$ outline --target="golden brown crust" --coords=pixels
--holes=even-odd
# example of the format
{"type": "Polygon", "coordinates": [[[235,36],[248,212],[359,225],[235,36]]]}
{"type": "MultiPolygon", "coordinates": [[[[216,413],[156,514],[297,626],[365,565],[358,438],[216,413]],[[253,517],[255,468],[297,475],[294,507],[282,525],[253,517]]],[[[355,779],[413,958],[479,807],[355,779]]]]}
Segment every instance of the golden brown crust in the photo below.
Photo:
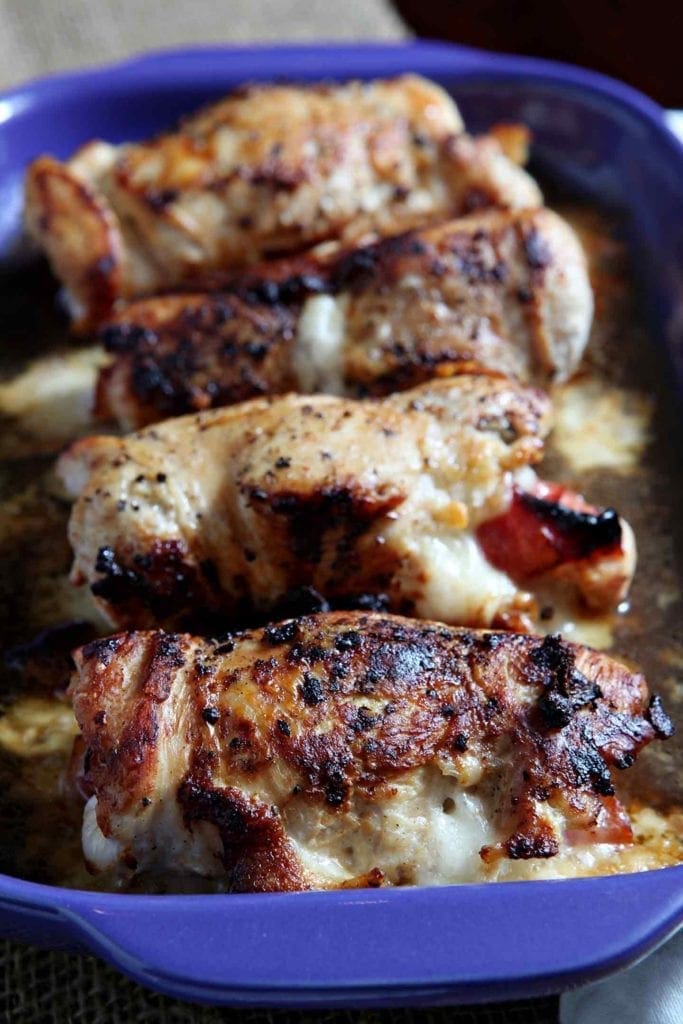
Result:
{"type": "Polygon", "coordinates": [[[248,265],[269,256],[297,251],[328,238],[358,239],[371,230],[386,234],[485,205],[538,206],[543,201],[534,181],[506,157],[496,139],[464,140],[459,113],[447,93],[419,76],[407,75],[391,80],[326,87],[277,85],[241,90],[183,122],[178,130],[144,143],[114,147],[94,142],[66,163],[38,161],[28,170],[27,213],[32,231],[92,325],[119,299],[126,300],[189,282],[207,271],[248,265]],[[46,216],[51,195],[34,187],[39,176],[50,182],[66,181],[71,190],[89,189],[69,204],[74,233],[85,220],[80,250],[70,247],[63,232],[54,231],[46,216]],[[101,298],[88,278],[97,258],[120,262],[123,270],[111,292],[101,298]],[[101,230],[91,230],[91,198],[99,210],[111,211],[113,232],[107,233],[103,252],[101,230]]]}
{"type": "Polygon", "coordinates": [[[104,198],[84,180],[51,157],[41,157],[30,166],[26,181],[26,199],[27,225],[34,237],[40,239],[55,271],[64,283],[76,305],[73,314],[76,330],[100,320],[109,313],[122,288],[124,256],[114,214],[104,198]]]}
{"type": "MultiPolygon", "coordinates": [[[[113,354],[113,364],[100,374],[98,411],[111,414],[126,427],[141,426],[169,415],[225,405],[264,393],[280,394],[289,389],[327,391],[332,384],[310,369],[315,353],[298,352],[310,298],[323,293],[333,297],[342,326],[337,357],[342,388],[348,395],[381,395],[417,385],[430,378],[481,369],[539,383],[570,376],[584,349],[591,321],[592,301],[583,252],[568,226],[549,210],[493,211],[400,235],[358,248],[271,262],[242,275],[214,276],[209,285],[223,289],[181,296],[162,296],[136,303],[100,333],[105,346],[113,354]],[[236,353],[227,355],[223,343],[234,335],[244,340],[236,353]],[[297,380],[298,359],[304,360],[302,379],[297,380]]],[[[325,347],[325,337],[312,337],[309,343],[312,349],[325,347]]]]}
{"type": "Polygon", "coordinates": [[[404,774],[430,764],[457,778],[466,757],[494,787],[501,843],[480,852],[483,859],[549,857],[566,845],[568,830],[581,842],[629,842],[629,824],[614,795],[610,769],[627,767],[654,736],[668,736],[671,727],[656,698],[649,698],[643,678],[597,652],[551,637],[473,632],[388,616],[341,612],[290,621],[211,642],[180,635],[152,633],[123,634],[87,645],[76,654],[78,672],[70,691],[87,750],[82,773],[85,792],[97,795],[99,826],[106,837],[114,831],[114,819],[158,798],[162,765],[166,799],[177,799],[188,831],[201,822],[213,824],[221,834],[224,868],[232,888],[251,890],[301,888],[316,882],[307,878],[286,835],[287,809],[311,805],[333,815],[346,815],[356,798],[381,805],[404,774]],[[182,739],[182,758],[168,751],[169,736],[182,739]],[[553,826],[553,813],[562,816],[562,829],[553,826]]]}
{"type": "Polygon", "coordinates": [[[569,605],[579,596],[592,608],[608,612],[625,597],[636,565],[631,530],[613,509],[599,510],[560,486],[540,482],[530,468],[541,456],[549,422],[549,401],[541,392],[499,377],[460,374],[379,400],[355,401],[328,396],[283,396],[167,421],[125,438],[92,437],[76,443],[60,458],[59,469],[76,501],[68,529],[75,554],[73,581],[87,583],[113,625],[128,628],[164,626],[206,633],[227,624],[250,624],[286,610],[292,593],[310,587],[335,608],[377,607],[461,625],[530,628],[535,609],[532,595],[518,588],[552,581],[569,605]]]}
{"type": "MultiPolygon", "coordinates": [[[[208,632],[222,622],[252,621],[282,602],[293,588],[312,587],[338,607],[354,607],[365,594],[381,598],[393,611],[429,614],[419,605],[439,566],[429,566],[418,544],[423,534],[448,539],[504,507],[509,497],[510,473],[539,458],[549,423],[549,402],[542,393],[503,379],[462,375],[376,402],[357,402],[325,396],[283,396],[167,421],[125,438],[88,438],[75,444],[61,457],[60,470],[77,501],[70,521],[70,537],[75,550],[74,581],[87,581],[109,617],[120,627],[167,625],[208,632]]],[[[491,615],[475,601],[471,611],[454,611],[461,622],[488,625],[491,615]]],[[[515,599],[509,588],[504,600],[515,599]]]]}
{"type": "Polygon", "coordinates": [[[125,427],[134,428],[170,416],[237,403],[261,394],[280,393],[295,388],[292,360],[295,320],[291,312],[281,305],[247,304],[236,296],[190,295],[160,297],[131,305],[99,334],[106,350],[113,354],[113,362],[100,372],[97,387],[95,411],[101,418],[114,418],[125,427]]]}
{"type": "Polygon", "coordinates": [[[584,257],[578,242],[567,225],[549,210],[494,211],[384,240],[341,261],[335,276],[350,283],[344,373],[354,389],[375,395],[417,385],[428,378],[481,368],[544,385],[552,378],[565,379],[576,367],[586,342],[591,321],[592,303],[584,257]],[[555,302],[564,306],[559,319],[554,312],[555,302]]]}

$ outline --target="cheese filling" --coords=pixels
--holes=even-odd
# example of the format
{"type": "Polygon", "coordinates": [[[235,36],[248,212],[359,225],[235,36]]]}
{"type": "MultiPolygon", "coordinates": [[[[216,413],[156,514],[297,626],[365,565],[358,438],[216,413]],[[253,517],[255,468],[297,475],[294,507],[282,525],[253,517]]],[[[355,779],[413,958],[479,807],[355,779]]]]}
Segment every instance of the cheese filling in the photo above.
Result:
{"type": "Polygon", "coordinates": [[[100,828],[97,819],[97,798],[94,794],[88,800],[83,811],[82,838],[82,844],[85,861],[98,871],[104,872],[111,870],[117,866],[123,850],[122,844],[115,839],[105,837],[100,828]]]}
{"type": "MultiPolygon", "coordinates": [[[[425,473],[414,488],[401,514],[386,534],[404,555],[399,573],[399,591],[413,596],[416,615],[437,621],[479,624],[491,624],[499,614],[516,605],[522,593],[509,576],[489,563],[476,537],[474,529],[482,508],[490,508],[493,516],[509,505],[512,484],[519,473],[479,489],[462,488],[457,478],[451,485],[435,481],[425,473]]],[[[526,480],[534,472],[530,470],[525,475],[526,480]]]]}
{"type": "Polygon", "coordinates": [[[304,870],[317,885],[337,885],[379,867],[393,884],[438,885],[482,881],[485,867],[479,855],[482,846],[491,845],[500,839],[493,824],[494,816],[491,799],[476,792],[462,789],[456,779],[443,775],[436,766],[417,769],[395,782],[396,794],[380,802],[369,802],[357,796],[345,814],[309,809],[286,816],[286,831],[304,870]]]}
{"type": "Polygon", "coordinates": [[[345,303],[342,298],[338,299],[328,295],[316,295],[307,299],[302,309],[297,331],[294,355],[294,367],[301,391],[308,393],[319,391],[330,394],[343,395],[344,389],[343,347],[345,336],[345,303]]]}
{"type": "Polygon", "coordinates": [[[416,537],[410,544],[414,556],[420,564],[424,581],[421,595],[415,607],[419,617],[438,621],[455,622],[492,622],[498,613],[510,606],[519,590],[509,576],[492,566],[486,559],[476,539],[469,531],[460,535],[439,537],[429,536],[416,537]]]}

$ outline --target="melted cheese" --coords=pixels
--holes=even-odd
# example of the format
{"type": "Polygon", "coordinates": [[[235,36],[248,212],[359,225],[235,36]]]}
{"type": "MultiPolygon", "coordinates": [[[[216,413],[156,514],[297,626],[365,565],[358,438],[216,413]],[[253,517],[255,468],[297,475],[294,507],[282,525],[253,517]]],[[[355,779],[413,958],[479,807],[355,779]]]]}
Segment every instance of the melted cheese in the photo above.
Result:
{"type": "Polygon", "coordinates": [[[624,472],[635,469],[650,438],[650,425],[653,409],[653,403],[641,395],[610,386],[599,380],[581,380],[557,389],[554,395],[556,425],[553,440],[554,445],[569,463],[573,470],[581,472],[597,468],[607,468],[624,472]]]}
{"type": "Polygon", "coordinates": [[[399,571],[401,592],[416,594],[415,606],[418,617],[448,622],[492,622],[496,615],[517,603],[521,593],[511,578],[488,562],[475,536],[469,514],[487,507],[489,516],[502,511],[509,501],[509,482],[496,477],[493,487],[485,472],[481,483],[470,473],[463,482],[456,467],[453,478],[436,481],[428,474],[423,474],[387,535],[404,554],[402,566],[399,571]]]}
{"type": "Polygon", "coordinates": [[[409,773],[397,780],[393,793],[379,803],[368,803],[357,797],[350,809],[342,815],[319,810],[313,804],[285,815],[286,831],[305,870],[317,885],[339,885],[380,865],[388,881],[395,884],[438,885],[482,881],[485,868],[478,851],[500,839],[493,825],[492,799],[476,790],[465,791],[453,777],[442,774],[436,766],[428,766],[409,773]]]}
{"type": "Polygon", "coordinates": [[[294,358],[294,366],[301,392],[323,391],[328,394],[344,394],[343,347],[345,335],[345,318],[344,301],[328,295],[318,295],[308,298],[303,307],[298,325],[294,358]]]}
{"type": "Polygon", "coordinates": [[[105,358],[99,346],[61,354],[48,356],[31,363],[25,371],[6,383],[0,384],[0,414],[14,422],[0,433],[0,453],[13,457],[52,451],[93,428],[91,413],[93,391],[98,370],[105,358]]]}
{"type": "Polygon", "coordinates": [[[49,754],[61,752],[68,754],[79,731],[72,707],[54,699],[35,697],[26,697],[13,702],[0,720],[0,747],[22,758],[44,757],[49,754]]]}
{"type": "Polygon", "coordinates": [[[118,863],[119,858],[123,850],[122,844],[112,838],[108,838],[104,836],[97,822],[97,797],[92,795],[86,803],[83,814],[82,837],[82,843],[84,856],[87,862],[98,871],[105,872],[113,869],[118,863]]]}
{"type": "Polygon", "coordinates": [[[422,567],[424,578],[423,592],[417,604],[418,617],[442,621],[456,622],[492,621],[498,611],[510,605],[519,590],[509,577],[489,564],[471,532],[454,536],[432,537],[426,536],[416,537],[410,546],[422,567]]]}
{"type": "Polygon", "coordinates": [[[566,639],[572,642],[583,644],[599,650],[607,650],[611,648],[614,638],[614,615],[590,615],[578,608],[566,607],[559,605],[554,609],[554,615],[540,624],[544,633],[559,633],[566,639]]]}

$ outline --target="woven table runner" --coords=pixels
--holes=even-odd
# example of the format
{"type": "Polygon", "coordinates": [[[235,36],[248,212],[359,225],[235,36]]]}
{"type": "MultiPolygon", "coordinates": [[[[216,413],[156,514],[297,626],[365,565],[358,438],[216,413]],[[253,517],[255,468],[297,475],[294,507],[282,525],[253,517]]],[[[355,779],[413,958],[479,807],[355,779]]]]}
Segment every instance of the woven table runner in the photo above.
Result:
{"type": "Polygon", "coordinates": [[[491,1005],[427,1010],[297,1011],[234,1010],[197,1006],[149,992],[96,959],[57,952],[46,952],[7,942],[0,944],[0,1024],[558,1024],[557,998],[552,998],[491,1005]]]}
{"type": "Polygon", "coordinates": [[[329,40],[397,40],[406,36],[406,29],[388,0],[0,0],[0,89],[49,72],[115,61],[149,49],[179,48],[195,44],[329,40]]]}

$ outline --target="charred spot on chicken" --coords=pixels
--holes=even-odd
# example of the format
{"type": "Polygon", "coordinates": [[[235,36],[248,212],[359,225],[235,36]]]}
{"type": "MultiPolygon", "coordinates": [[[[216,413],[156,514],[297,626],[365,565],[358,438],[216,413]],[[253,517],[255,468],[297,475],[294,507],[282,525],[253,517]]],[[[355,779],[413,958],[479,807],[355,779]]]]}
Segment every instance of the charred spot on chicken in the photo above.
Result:
{"type": "Polygon", "coordinates": [[[124,438],[89,438],[72,446],[61,458],[59,471],[76,499],[70,522],[75,582],[87,582],[112,623],[119,627],[178,626],[203,633],[272,616],[306,610],[352,607],[383,609],[465,625],[528,628],[536,613],[533,590],[539,581],[549,582],[598,611],[615,608],[628,589],[636,556],[630,527],[612,512],[595,509],[571,491],[539,480],[530,467],[541,457],[549,420],[549,402],[542,393],[500,377],[461,375],[380,400],[355,401],[327,396],[284,396],[168,421],[124,438]],[[155,482],[160,466],[167,478],[161,487],[155,482]]]}
{"type": "Polygon", "coordinates": [[[514,863],[563,855],[570,867],[596,851],[609,852],[633,841],[628,816],[615,794],[611,771],[631,764],[643,746],[670,729],[660,704],[661,725],[653,726],[645,681],[605,655],[552,637],[474,632],[382,615],[336,613],[293,620],[236,636],[233,649],[223,654],[208,640],[152,632],[123,634],[100,650],[95,643],[75,654],[78,670],[70,691],[88,753],[85,763],[78,747],[74,767],[87,800],[83,836],[85,856],[93,869],[125,877],[132,872],[196,873],[223,879],[233,891],[273,891],[363,884],[368,872],[378,871],[388,883],[440,884],[515,876],[514,863]]]}
{"type": "Polygon", "coordinates": [[[440,87],[413,74],[393,79],[332,85],[273,85],[236,92],[182,122],[176,131],[139,144],[112,145],[98,140],[83,147],[67,162],[44,156],[31,163],[26,180],[26,220],[30,230],[68,290],[74,318],[82,327],[100,322],[119,302],[177,287],[211,271],[240,266],[334,238],[361,238],[369,232],[388,234],[484,206],[535,207],[543,202],[537,184],[506,155],[494,135],[473,139],[466,134],[456,105],[440,87]]]}
{"type": "Polygon", "coordinates": [[[418,230],[346,252],[278,261],[245,274],[210,282],[213,291],[158,297],[134,303],[100,334],[113,360],[100,374],[97,392],[97,412],[132,428],[175,414],[224,405],[262,394],[279,394],[291,389],[355,395],[380,395],[412,387],[434,376],[447,376],[478,367],[540,383],[567,379],[577,367],[587,341],[594,305],[583,250],[568,224],[548,209],[517,211],[495,211],[418,230]],[[529,239],[547,255],[543,266],[528,257],[529,239]]]}

